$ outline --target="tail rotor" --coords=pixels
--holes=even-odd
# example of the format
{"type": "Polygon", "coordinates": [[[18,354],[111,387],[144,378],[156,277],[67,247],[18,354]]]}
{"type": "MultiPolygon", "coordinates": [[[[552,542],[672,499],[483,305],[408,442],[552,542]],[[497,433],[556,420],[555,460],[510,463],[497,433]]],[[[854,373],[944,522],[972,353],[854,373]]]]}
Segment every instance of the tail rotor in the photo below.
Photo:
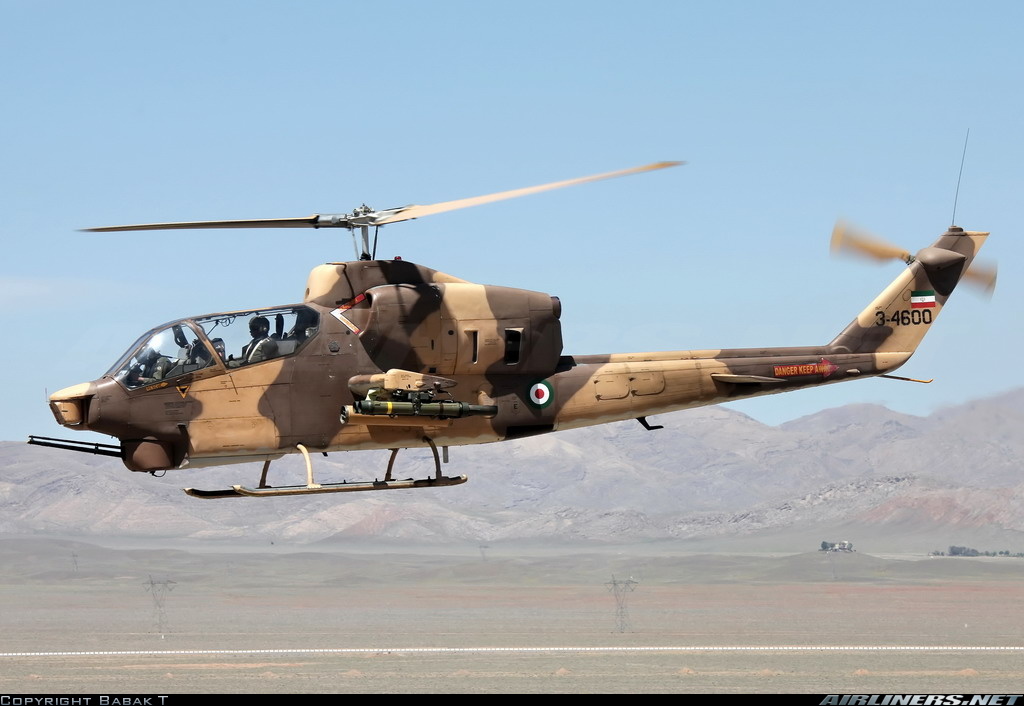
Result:
{"type": "MultiPolygon", "coordinates": [[[[830,248],[833,254],[855,256],[881,263],[896,259],[909,265],[915,258],[911,253],[845,221],[839,220],[832,231],[830,248]]],[[[987,296],[991,296],[994,291],[997,278],[997,266],[993,263],[973,263],[963,276],[963,281],[977,289],[987,296]]]]}

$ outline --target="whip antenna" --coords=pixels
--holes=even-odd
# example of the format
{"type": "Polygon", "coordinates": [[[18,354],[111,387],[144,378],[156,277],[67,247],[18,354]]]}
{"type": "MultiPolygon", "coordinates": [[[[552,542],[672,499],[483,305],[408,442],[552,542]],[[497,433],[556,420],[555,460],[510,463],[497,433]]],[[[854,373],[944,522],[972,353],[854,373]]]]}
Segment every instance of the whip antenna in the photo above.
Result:
{"type": "Polygon", "coordinates": [[[956,217],[955,218],[959,190],[966,153],[966,152],[970,129],[968,128],[965,139],[961,162],[955,194],[951,224],[955,225],[956,217]]]}

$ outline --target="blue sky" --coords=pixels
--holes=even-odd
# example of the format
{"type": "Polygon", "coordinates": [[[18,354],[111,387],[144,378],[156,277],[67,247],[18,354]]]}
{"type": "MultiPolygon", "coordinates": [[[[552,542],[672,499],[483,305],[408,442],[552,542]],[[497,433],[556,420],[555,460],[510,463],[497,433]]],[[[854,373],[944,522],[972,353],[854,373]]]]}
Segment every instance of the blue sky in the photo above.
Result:
{"type": "Polygon", "coordinates": [[[0,439],[59,433],[45,404],[46,392],[100,376],[141,332],[168,319],[299,301],[311,266],[353,256],[346,231],[250,231],[88,234],[77,228],[149,221],[291,216],[437,202],[672,159],[687,160],[684,167],[569,189],[388,226],[380,250],[477,282],[538,289],[561,297],[566,353],[821,344],[827,342],[897,274],[900,267],[830,259],[827,240],[836,218],[845,217],[914,252],[949,226],[964,137],[971,130],[956,219],[965,228],[993,232],[984,255],[1000,265],[1000,284],[992,300],[959,292],[903,374],[937,380],[929,386],[872,380],[740,403],[733,407],[772,424],[850,402],[877,402],[914,415],[1020,386],[1024,376],[1011,360],[1020,343],[1021,223],[1024,5],[1019,3],[887,2],[559,2],[288,2],[0,2],[2,237],[5,255],[0,266],[0,314],[6,333],[0,439]]]}

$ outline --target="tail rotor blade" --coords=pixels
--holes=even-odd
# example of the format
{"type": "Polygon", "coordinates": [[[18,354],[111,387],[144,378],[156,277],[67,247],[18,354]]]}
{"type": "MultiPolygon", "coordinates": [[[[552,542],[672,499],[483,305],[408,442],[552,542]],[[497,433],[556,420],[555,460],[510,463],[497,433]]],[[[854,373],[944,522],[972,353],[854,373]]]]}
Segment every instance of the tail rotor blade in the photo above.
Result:
{"type": "MultiPolygon", "coordinates": [[[[899,260],[908,263],[913,259],[909,252],[865,232],[844,221],[838,221],[833,231],[831,239],[831,249],[833,253],[854,255],[880,262],[899,260]]],[[[985,295],[990,296],[994,290],[997,277],[997,267],[993,264],[974,262],[962,278],[964,283],[982,291],[985,295]]],[[[973,232],[964,232],[969,235],[973,232]]]]}
{"type": "Polygon", "coordinates": [[[833,230],[831,241],[831,249],[833,253],[852,254],[882,262],[893,260],[909,261],[911,256],[909,252],[864,232],[843,221],[838,221],[833,230]]]}
{"type": "Polygon", "coordinates": [[[963,278],[964,282],[980,289],[983,294],[990,297],[993,293],[996,285],[997,275],[997,268],[995,264],[983,263],[972,263],[971,267],[964,273],[963,278]]]}

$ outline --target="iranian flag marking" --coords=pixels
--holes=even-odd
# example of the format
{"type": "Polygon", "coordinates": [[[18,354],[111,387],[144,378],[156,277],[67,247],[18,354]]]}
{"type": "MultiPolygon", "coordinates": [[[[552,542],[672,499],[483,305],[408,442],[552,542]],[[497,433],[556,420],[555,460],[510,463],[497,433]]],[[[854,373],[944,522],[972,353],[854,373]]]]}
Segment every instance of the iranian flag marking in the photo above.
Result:
{"type": "Polygon", "coordinates": [[[554,399],[553,388],[549,382],[545,381],[541,381],[533,385],[529,391],[529,402],[536,407],[543,408],[549,405],[554,399]]]}
{"type": "Polygon", "coordinates": [[[920,308],[932,308],[936,306],[934,290],[913,290],[911,294],[911,308],[917,309],[920,308]]]}

